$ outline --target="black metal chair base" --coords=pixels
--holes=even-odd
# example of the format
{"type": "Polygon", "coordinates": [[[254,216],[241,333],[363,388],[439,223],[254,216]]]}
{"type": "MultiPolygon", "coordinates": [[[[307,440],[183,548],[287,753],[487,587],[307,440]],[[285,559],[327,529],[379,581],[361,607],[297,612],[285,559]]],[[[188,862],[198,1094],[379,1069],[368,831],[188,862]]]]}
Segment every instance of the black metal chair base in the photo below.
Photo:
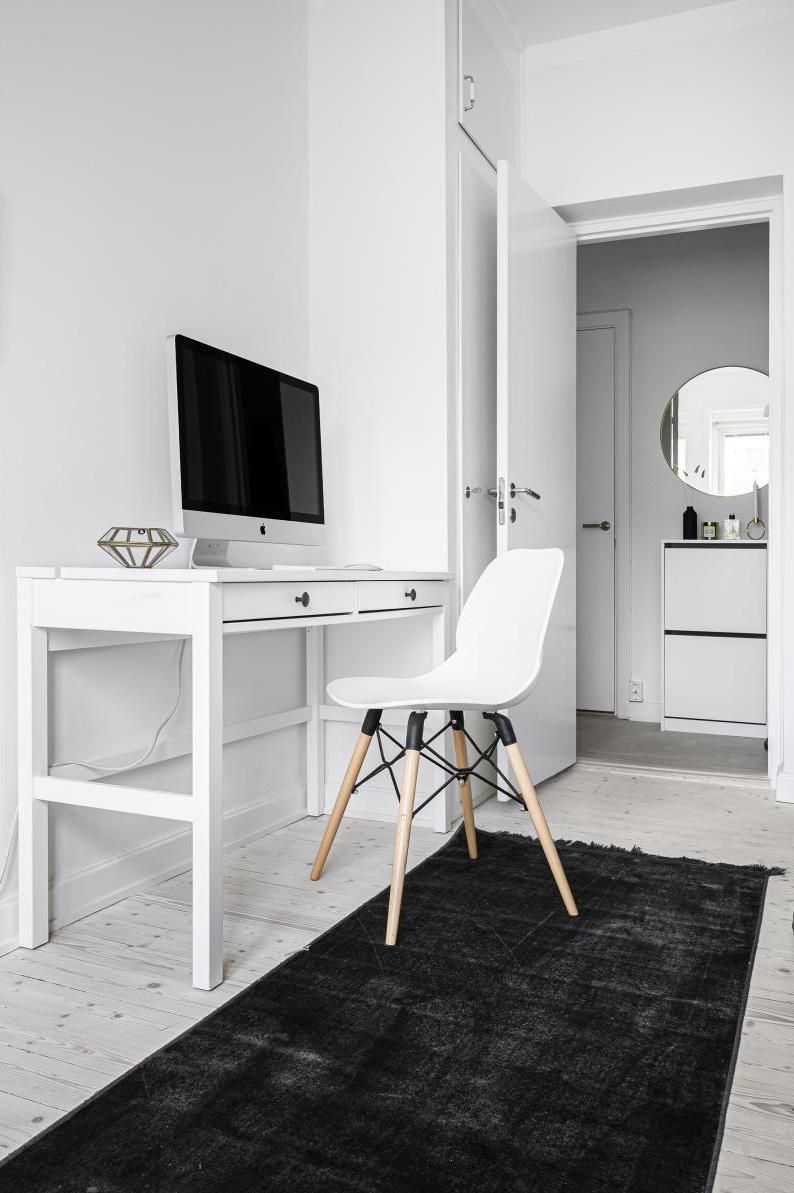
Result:
{"type": "Polygon", "coordinates": [[[422,758],[448,777],[413,810],[414,817],[434,799],[456,781],[461,784],[474,776],[495,790],[525,807],[524,799],[507,775],[497,766],[494,757],[499,744],[506,746],[517,742],[513,727],[508,717],[498,712],[484,712],[482,717],[494,723],[494,738],[483,751],[465,728],[463,711],[450,709],[449,719],[444,726],[428,738],[424,739],[424,724],[427,713],[411,712],[405,746],[380,724],[381,710],[369,710],[365,718],[362,732],[375,737],[382,762],[355,783],[352,789],[354,793],[383,772],[388,771],[398,802],[402,793],[393,769],[404,757],[408,749],[417,749],[422,758]],[[474,761],[464,768],[451,763],[432,745],[450,729],[462,731],[467,741],[478,754],[474,761]],[[486,763],[496,775],[484,774],[476,768],[486,763]],[[396,748],[397,753],[387,758],[387,747],[384,742],[396,748]]]}

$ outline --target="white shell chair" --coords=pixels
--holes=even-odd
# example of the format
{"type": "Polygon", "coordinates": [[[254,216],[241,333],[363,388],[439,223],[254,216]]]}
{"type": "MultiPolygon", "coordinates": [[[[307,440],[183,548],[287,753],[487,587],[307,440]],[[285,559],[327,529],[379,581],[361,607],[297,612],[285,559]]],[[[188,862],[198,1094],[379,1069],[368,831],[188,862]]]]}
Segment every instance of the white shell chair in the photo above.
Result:
{"type": "Polygon", "coordinates": [[[348,678],[331,682],[327,692],[341,705],[367,712],[311,872],[311,879],[319,879],[350,798],[359,783],[359,776],[373,736],[377,734],[383,763],[366,778],[389,768],[403,755],[404,761],[385,944],[396,943],[420,755],[451,776],[439,790],[458,779],[469,856],[476,860],[477,850],[470,779],[480,761],[491,761],[498,740],[504,745],[518,784],[519,792],[499,770],[497,774],[511,789],[502,791],[525,804],[569,915],[579,913],[510,721],[501,711],[522,701],[534,687],[541,669],[543,645],[564,562],[563,551],[555,549],[511,550],[490,563],[473,589],[459,618],[455,652],[436,669],[412,678],[348,678]],[[383,709],[410,709],[405,749],[388,763],[382,749],[380,720],[383,709]],[[494,723],[496,735],[491,745],[469,767],[466,741],[478,748],[465,730],[463,710],[477,710],[494,723]],[[428,742],[422,739],[427,711],[439,709],[449,710],[450,721],[428,742]],[[455,768],[429,744],[449,727],[454,732],[455,768]]]}

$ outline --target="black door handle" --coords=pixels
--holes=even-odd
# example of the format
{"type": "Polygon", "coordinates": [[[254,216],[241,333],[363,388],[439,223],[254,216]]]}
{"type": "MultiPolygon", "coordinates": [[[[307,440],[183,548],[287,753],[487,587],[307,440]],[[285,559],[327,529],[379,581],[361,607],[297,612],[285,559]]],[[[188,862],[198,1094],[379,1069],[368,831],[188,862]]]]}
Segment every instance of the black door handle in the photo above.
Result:
{"type": "Polygon", "coordinates": [[[295,602],[301,604],[305,608],[309,606],[310,602],[310,596],[308,592],[304,591],[301,595],[295,597],[295,602]]]}
{"type": "Polygon", "coordinates": [[[417,595],[415,588],[413,588],[404,594],[405,598],[409,599],[415,602],[417,595]]]}

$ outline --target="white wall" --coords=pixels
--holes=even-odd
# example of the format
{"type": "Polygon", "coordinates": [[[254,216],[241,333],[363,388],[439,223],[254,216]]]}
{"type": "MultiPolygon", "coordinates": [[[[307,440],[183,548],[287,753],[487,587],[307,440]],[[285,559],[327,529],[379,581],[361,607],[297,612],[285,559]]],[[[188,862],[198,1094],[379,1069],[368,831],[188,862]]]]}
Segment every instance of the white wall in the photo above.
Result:
{"type": "MultiPolygon", "coordinates": [[[[682,513],[689,499],[682,483],[672,473],[662,455],[659,436],[660,418],[671,396],[685,380],[704,370],[735,363],[766,371],[768,364],[768,228],[764,224],[581,246],[578,251],[578,308],[581,312],[629,308],[631,312],[631,461],[616,461],[616,467],[631,467],[630,556],[630,677],[645,682],[645,703],[629,707],[633,719],[660,720],[660,568],[659,541],[682,535],[682,513]]],[[[692,500],[699,518],[721,520],[733,511],[745,522],[753,515],[752,497],[715,497],[695,492],[692,500]]],[[[765,515],[766,490],[762,494],[765,515]]]]}
{"type": "MultiPolygon", "coordinates": [[[[790,114],[794,107],[794,10],[789,0],[735,0],[731,3],[534,48],[524,53],[524,169],[531,182],[555,205],[578,204],[625,195],[650,195],[669,190],[729,183],[735,180],[781,176],[784,194],[794,187],[794,140],[791,136],[790,114]]],[[[783,619],[781,659],[784,707],[782,717],[783,757],[777,797],[794,798],[794,619],[783,619]]],[[[785,532],[778,541],[783,566],[783,609],[790,608],[794,591],[794,488],[785,485],[781,498],[785,532]]],[[[787,299],[794,293],[794,207],[783,201],[783,286],[787,299]]],[[[791,473],[794,451],[791,385],[788,381],[781,437],[785,471],[791,473]]],[[[794,378],[794,324],[789,315],[782,330],[785,377],[794,378]]],[[[771,542],[779,527],[771,525],[771,542]]]]}
{"type": "Polygon", "coordinates": [[[443,0],[310,0],[310,331],[312,371],[323,391],[327,453],[329,554],[339,559],[440,570],[447,567],[447,331],[446,284],[445,33],[443,0]]]}
{"type": "MultiPolygon", "coordinates": [[[[308,162],[307,13],[305,0],[141,0],[123,5],[102,0],[36,0],[0,5],[0,549],[0,776],[0,857],[8,839],[15,800],[14,568],[18,563],[100,563],[95,540],[110,524],[170,525],[163,339],[176,329],[305,376],[308,371],[308,162]]],[[[173,644],[80,653],[54,660],[52,757],[84,757],[144,746],[174,690],[173,644]]],[[[189,860],[188,842],[158,822],[58,808],[53,813],[54,915],[61,920],[145,877],[189,860]]],[[[237,835],[301,810],[305,792],[299,729],[231,746],[226,757],[226,805],[237,835]]],[[[290,688],[302,660],[299,634],[237,642],[227,648],[227,719],[239,720],[302,702],[290,688]]],[[[144,770],[137,781],[185,790],[189,779],[186,759],[144,770]]],[[[0,941],[15,930],[14,869],[0,898],[0,941]]]]}

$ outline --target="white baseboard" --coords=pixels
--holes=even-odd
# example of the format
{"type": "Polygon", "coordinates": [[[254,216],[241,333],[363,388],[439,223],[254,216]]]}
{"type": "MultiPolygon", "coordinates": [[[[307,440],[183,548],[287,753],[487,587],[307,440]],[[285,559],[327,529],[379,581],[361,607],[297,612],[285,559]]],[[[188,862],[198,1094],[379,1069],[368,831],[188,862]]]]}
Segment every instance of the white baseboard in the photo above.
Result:
{"type": "MultiPolygon", "coordinates": [[[[180,828],[130,851],[104,859],[92,866],[77,872],[57,877],[51,885],[51,928],[56,929],[76,921],[93,912],[108,906],[143,888],[153,885],[188,869],[191,864],[190,829],[180,828]]],[[[239,808],[232,809],[224,815],[224,847],[229,848],[302,818],[306,813],[306,785],[297,785],[273,792],[261,799],[239,808]]],[[[16,948],[18,941],[18,898],[15,892],[0,903],[0,955],[16,948]]]]}
{"type": "MultiPolygon", "coordinates": [[[[393,788],[369,783],[365,790],[354,792],[345,815],[357,819],[396,822],[398,801],[393,788]]],[[[338,791],[338,786],[331,783],[326,783],[324,813],[328,814],[332,810],[338,791]]],[[[417,814],[415,823],[424,827],[434,827],[432,804],[417,814]]],[[[424,797],[423,793],[417,790],[416,799],[418,805],[424,797]]]]}
{"type": "Polygon", "coordinates": [[[794,803],[794,773],[790,772],[780,772],[777,777],[775,788],[776,800],[782,803],[794,803]]]}
{"type": "Polygon", "coordinates": [[[629,703],[629,720],[641,722],[660,723],[661,719],[661,701],[647,701],[640,703],[629,703]]]}

